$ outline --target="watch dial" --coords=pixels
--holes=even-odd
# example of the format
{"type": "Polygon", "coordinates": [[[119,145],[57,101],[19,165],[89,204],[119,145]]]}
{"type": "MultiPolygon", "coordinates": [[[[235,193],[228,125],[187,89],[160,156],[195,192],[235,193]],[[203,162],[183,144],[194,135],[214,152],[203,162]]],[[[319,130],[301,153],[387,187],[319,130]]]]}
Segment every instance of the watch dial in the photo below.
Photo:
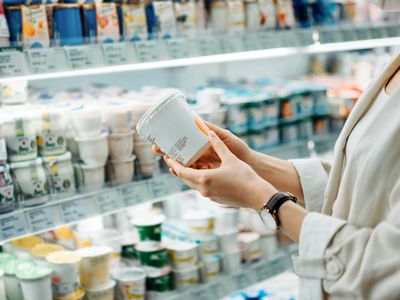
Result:
{"type": "Polygon", "coordinates": [[[261,218],[263,222],[266,226],[267,228],[271,229],[276,230],[277,226],[277,225],[274,218],[273,219],[272,215],[265,210],[263,209],[260,213],[261,218]]]}

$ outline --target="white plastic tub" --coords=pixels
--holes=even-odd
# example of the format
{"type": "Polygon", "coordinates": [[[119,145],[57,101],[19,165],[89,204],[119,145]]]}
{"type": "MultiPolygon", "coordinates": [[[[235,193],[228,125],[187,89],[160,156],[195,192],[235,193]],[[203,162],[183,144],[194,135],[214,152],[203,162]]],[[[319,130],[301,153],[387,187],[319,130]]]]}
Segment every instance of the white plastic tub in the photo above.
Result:
{"type": "Polygon", "coordinates": [[[100,135],[102,130],[101,114],[99,110],[79,107],[78,109],[75,109],[70,112],[70,120],[73,128],[77,137],[82,138],[87,138],[96,137],[100,135]]]}
{"type": "Polygon", "coordinates": [[[133,137],[134,131],[129,131],[131,132],[123,133],[115,133],[111,135],[108,136],[108,142],[109,152],[111,160],[119,160],[117,161],[126,160],[130,158],[131,158],[133,152],[134,146],[134,142],[133,137]]]}
{"type": "Polygon", "coordinates": [[[133,126],[133,120],[132,113],[127,106],[122,105],[119,103],[114,104],[108,104],[104,107],[103,118],[106,125],[112,135],[122,133],[126,133],[130,132],[133,126]]]}
{"type": "Polygon", "coordinates": [[[103,188],[105,184],[105,166],[103,165],[92,166],[88,166],[81,164],[74,164],[74,168],[76,176],[77,184],[78,188],[82,191],[88,192],[98,190],[103,188]]]}
{"type": "Polygon", "coordinates": [[[137,157],[140,162],[149,162],[153,160],[155,156],[155,154],[152,150],[152,144],[148,142],[144,141],[146,142],[140,142],[136,143],[134,147],[134,151],[137,157]]]}
{"type": "Polygon", "coordinates": [[[109,154],[108,149],[107,134],[102,134],[96,137],[84,138],[76,138],[77,144],[78,142],[80,160],[84,164],[88,166],[100,165],[104,165],[106,163],[108,155],[109,154]]]}
{"type": "Polygon", "coordinates": [[[173,270],[175,283],[175,287],[180,290],[196,286],[200,281],[200,268],[197,266],[193,266],[190,268],[173,270]]]}
{"type": "Polygon", "coordinates": [[[239,249],[235,249],[228,253],[224,253],[223,256],[223,271],[228,273],[232,273],[237,272],[241,269],[242,253],[239,249]]]}
{"type": "Polygon", "coordinates": [[[129,299],[144,300],[145,298],[146,288],[145,284],[146,274],[144,270],[140,268],[131,267],[129,268],[119,269],[112,272],[112,276],[117,283],[117,290],[121,300],[131,300],[129,299]]]}
{"type": "Polygon", "coordinates": [[[121,184],[128,183],[132,181],[134,176],[134,162],[136,157],[132,155],[129,159],[121,160],[113,160],[108,163],[107,171],[108,173],[108,177],[113,184],[121,184]]]}
{"type": "Polygon", "coordinates": [[[25,300],[52,300],[51,282],[50,277],[53,270],[51,268],[39,266],[35,266],[25,270],[18,271],[16,275],[20,282],[24,299],[25,300]]]}
{"type": "Polygon", "coordinates": [[[220,248],[223,253],[229,253],[237,249],[238,247],[237,238],[238,234],[238,230],[236,229],[232,229],[229,231],[221,232],[217,233],[217,234],[219,238],[219,242],[220,248]]]}
{"type": "Polygon", "coordinates": [[[199,260],[198,249],[198,245],[194,243],[181,242],[177,242],[171,244],[167,247],[170,258],[174,268],[177,270],[186,269],[190,269],[195,267],[199,260]]]}
{"type": "Polygon", "coordinates": [[[148,161],[138,161],[139,171],[139,172],[143,177],[147,178],[160,173],[160,157],[154,157],[152,160],[148,161]]]}
{"type": "Polygon", "coordinates": [[[88,300],[114,300],[114,288],[116,284],[116,282],[112,280],[111,280],[102,286],[101,286],[94,288],[89,288],[85,289],[85,298],[88,300]]]}
{"type": "Polygon", "coordinates": [[[67,148],[64,126],[62,116],[60,112],[53,110],[49,111],[44,111],[40,113],[38,118],[36,121],[36,130],[38,146],[39,153],[41,156],[45,156],[60,155],[66,152],[66,146],[67,148]]]}

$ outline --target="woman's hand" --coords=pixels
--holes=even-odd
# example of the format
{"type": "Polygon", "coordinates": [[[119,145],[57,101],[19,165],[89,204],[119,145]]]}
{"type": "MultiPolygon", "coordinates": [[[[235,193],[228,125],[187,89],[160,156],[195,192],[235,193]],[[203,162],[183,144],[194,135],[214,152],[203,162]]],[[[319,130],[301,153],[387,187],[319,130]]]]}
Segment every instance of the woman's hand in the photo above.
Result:
{"type": "MultiPolygon", "coordinates": [[[[209,138],[213,149],[219,160],[219,166],[208,169],[197,169],[190,167],[185,167],[178,162],[173,160],[166,156],[164,157],[172,173],[182,179],[192,188],[197,190],[204,196],[211,198],[221,204],[240,207],[252,208],[256,210],[260,209],[277,191],[273,186],[258,176],[256,172],[248,165],[233,154],[215,132],[209,131],[209,138]]],[[[234,146],[241,146],[236,144],[234,138],[230,137],[229,133],[222,136],[229,142],[233,142],[234,146]]],[[[233,148],[237,150],[241,149],[233,148]]]]}

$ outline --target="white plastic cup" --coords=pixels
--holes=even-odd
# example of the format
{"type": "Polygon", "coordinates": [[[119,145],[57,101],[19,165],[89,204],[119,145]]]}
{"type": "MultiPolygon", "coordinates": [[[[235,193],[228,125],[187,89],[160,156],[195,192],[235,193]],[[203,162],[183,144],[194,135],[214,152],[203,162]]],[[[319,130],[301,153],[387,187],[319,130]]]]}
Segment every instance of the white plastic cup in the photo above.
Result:
{"type": "Polygon", "coordinates": [[[213,255],[210,255],[202,259],[203,265],[203,269],[202,271],[204,280],[207,282],[209,281],[216,276],[220,275],[222,271],[221,268],[221,256],[217,254],[213,255]]]}
{"type": "Polygon", "coordinates": [[[103,115],[105,123],[107,126],[111,134],[127,133],[130,132],[133,125],[132,112],[125,107],[120,105],[108,105],[105,106],[103,115]]]}
{"type": "Polygon", "coordinates": [[[184,222],[187,226],[188,230],[190,233],[201,234],[210,234],[214,232],[215,228],[215,217],[210,214],[206,212],[193,211],[189,211],[183,216],[183,220],[184,222]]]}
{"type": "Polygon", "coordinates": [[[134,172],[134,161],[136,157],[132,156],[128,159],[127,159],[119,161],[113,161],[115,160],[110,161],[107,167],[108,177],[113,184],[122,184],[131,182],[133,180],[134,172]]]}
{"type": "Polygon", "coordinates": [[[25,300],[52,300],[51,280],[50,277],[52,270],[51,268],[38,266],[33,266],[30,270],[26,270],[17,272],[17,277],[20,282],[23,296],[25,300]]]}
{"type": "Polygon", "coordinates": [[[218,236],[214,235],[207,235],[198,239],[198,242],[200,242],[199,248],[202,259],[210,255],[214,255],[219,253],[220,252],[218,236]]]}
{"type": "Polygon", "coordinates": [[[137,157],[140,162],[148,162],[153,160],[155,156],[155,154],[152,150],[152,144],[148,142],[138,142],[140,143],[136,143],[134,147],[134,151],[137,157]]]}
{"type": "Polygon", "coordinates": [[[160,168],[159,164],[160,162],[160,158],[158,157],[156,157],[149,161],[140,161],[138,162],[140,174],[144,177],[147,178],[157,174],[160,173],[160,168]]]}
{"type": "Polygon", "coordinates": [[[81,259],[80,255],[76,253],[69,251],[57,251],[59,252],[54,252],[46,256],[46,260],[53,269],[52,280],[52,285],[53,297],[69,297],[75,293],[78,285],[77,280],[77,276],[79,267],[79,263],[81,259]]]}
{"type": "Polygon", "coordinates": [[[185,95],[178,90],[168,90],[159,97],[159,101],[149,110],[145,114],[139,121],[137,128],[139,134],[154,144],[170,157],[187,166],[191,165],[197,160],[209,149],[210,145],[207,134],[207,128],[203,122],[190,108],[186,101],[185,95]]]}
{"type": "Polygon", "coordinates": [[[100,135],[102,130],[102,124],[101,115],[100,111],[92,109],[78,108],[80,109],[71,111],[70,116],[70,120],[77,137],[82,138],[87,138],[96,137],[100,135]]]}
{"type": "Polygon", "coordinates": [[[117,283],[117,289],[120,296],[120,300],[131,300],[129,299],[144,300],[145,298],[146,288],[145,284],[146,274],[144,270],[140,268],[131,267],[129,268],[119,269],[112,272],[112,276],[117,283]]]}
{"type": "Polygon", "coordinates": [[[116,133],[108,136],[108,144],[109,152],[111,160],[118,160],[118,161],[130,159],[132,155],[134,147],[134,142],[133,137],[134,131],[129,131],[131,132],[123,133],[116,133]]]}
{"type": "Polygon", "coordinates": [[[235,249],[228,253],[224,253],[223,256],[223,270],[228,273],[233,273],[239,271],[241,268],[242,253],[239,249],[235,249]]]}
{"type": "Polygon", "coordinates": [[[194,243],[177,242],[171,244],[167,247],[169,255],[171,259],[171,263],[176,270],[189,269],[195,267],[199,260],[198,249],[198,245],[194,243]]]}
{"type": "Polygon", "coordinates": [[[76,176],[76,181],[78,188],[82,191],[88,192],[98,190],[104,188],[105,182],[105,166],[103,165],[92,166],[88,166],[81,164],[74,164],[74,168],[76,176]]]}
{"type": "Polygon", "coordinates": [[[116,282],[112,280],[111,280],[104,284],[104,285],[93,288],[86,288],[85,291],[85,299],[90,300],[114,300],[114,288],[116,284],[116,282]]]}
{"type": "Polygon", "coordinates": [[[196,96],[198,104],[203,107],[214,108],[216,108],[220,106],[222,99],[223,94],[224,96],[224,90],[219,88],[205,88],[205,89],[198,91],[196,96]]]}
{"type": "Polygon", "coordinates": [[[88,166],[100,165],[104,165],[106,163],[108,156],[108,151],[107,134],[102,134],[96,137],[84,138],[76,138],[79,148],[79,153],[80,159],[82,163],[88,166]]]}
{"type": "Polygon", "coordinates": [[[91,240],[93,245],[101,246],[105,246],[111,249],[112,251],[109,256],[110,256],[109,264],[111,269],[115,269],[120,267],[121,262],[122,242],[123,238],[120,232],[116,230],[112,229],[104,229],[100,232],[94,233],[91,236],[91,240]]]}
{"type": "Polygon", "coordinates": [[[112,249],[108,247],[90,247],[86,248],[83,248],[76,251],[82,258],[79,264],[79,273],[80,283],[85,289],[95,289],[100,287],[106,284],[110,281],[110,253],[112,253],[112,249]]]}
{"type": "Polygon", "coordinates": [[[4,273],[0,268],[0,299],[6,299],[5,285],[4,282],[4,273]]]}
{"type": "Polygon", "coordinates": [[[174,275],[175,287],[179,290],[180,290],[192,287],[197,285],[200,281],[200,271],[198,266],[192,266],[192,267],[184,269],[179,269],[173,270],[174,275]]]}
{"type": "Polygon", "coordinates": [[[219,242],[220,248],[223,253],[229,253],[234,250],[238,248],[237,238],[238,232],[238,230],[234,229],[230,231],[221,232],[217,233],[217,234],[219,238],[219,242]]]}

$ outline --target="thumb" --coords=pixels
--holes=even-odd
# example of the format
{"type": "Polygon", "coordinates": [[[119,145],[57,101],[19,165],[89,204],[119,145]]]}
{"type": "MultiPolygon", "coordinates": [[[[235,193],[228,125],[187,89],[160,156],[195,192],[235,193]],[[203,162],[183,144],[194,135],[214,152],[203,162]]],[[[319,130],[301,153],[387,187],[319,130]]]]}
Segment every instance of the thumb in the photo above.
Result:
{"type": "Polygon", "coordinates": [[[228,148],[217,135],[214,131],[210,130],[208,133],[209,138],[211,145],[216,153],[217,153],[221,160],[223,160],[227,158],[232,155],[232,154],[228,148]]]}

